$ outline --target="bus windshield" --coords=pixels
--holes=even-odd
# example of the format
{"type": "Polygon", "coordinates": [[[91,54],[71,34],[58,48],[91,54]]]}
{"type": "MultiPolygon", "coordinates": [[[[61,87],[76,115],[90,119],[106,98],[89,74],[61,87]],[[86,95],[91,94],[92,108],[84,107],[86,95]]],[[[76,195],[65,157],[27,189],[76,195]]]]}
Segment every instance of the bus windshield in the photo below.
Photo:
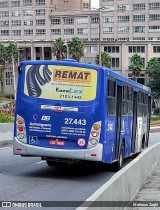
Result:
{"type": "Polygon", "coordinates": [[[42,99],[46,99],[66,101],[91,101],[96,98],[97,82],[97,71],[93,69],[84,68],[80,67],[69,66],[49,65],[27,65],[25,71],[24,94],[28,96],[42,99]]]}

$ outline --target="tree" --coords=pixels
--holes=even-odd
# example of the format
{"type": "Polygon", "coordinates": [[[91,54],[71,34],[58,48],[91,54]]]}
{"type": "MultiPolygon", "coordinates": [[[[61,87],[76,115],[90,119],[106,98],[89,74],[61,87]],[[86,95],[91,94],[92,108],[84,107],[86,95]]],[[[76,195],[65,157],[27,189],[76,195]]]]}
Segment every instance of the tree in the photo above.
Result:
{"type": "Polygon", "coordinates": [[[72,58],[78,61],[80,61],[80,60],[84,55],[84,51],[83,44],[81,39],[77,37],[73,37],[71,41],[69,42],[68,43],[69,54],[70,54],[72,58]]]}
{"type": "Polygon", "coordinates": [[[4,78],[4,74],[6,59],[6,49],[2,43],[0,43],[0,76],[1,90],[2,94],[4,91],[4,84],[3,86],[4,78]]]}
{"type": "Polygon", "coordinates": [[[150,77],[150,81],[148,85],[152,90],[153,95],[155,99],[159,98],[160,96],[160,63],[158,59],[154,57],[155,58],[151,58],[148,63],[146,70],[146,72],[149,76],[150,77]]]}
{"type": "MultiPolygon", "coordinates": [[[[101,52],[101,60],[102,66],[104,66],[108,68],[111,68],[111,59],[110,55],[106,52],[101,52]]],[[[96,64],[99,64],[99,55],[97,55],[96,60],[96,64]]]]}
{"type": "Polygon", "coordinates": [[[63,39],[59,38],[58,37],[54,43],[53,41],[52,52],[56,58],[57,60],[61,60],[65,58],[64,53],[67,53],[67,48],[65,44],[63,39]]]}
{"type": "Polygon", "coordinates": [[[132,71],[133,79],[134,80],[136,81],[136,79],[139,75],[143,68],[145,67],[143,59],[141,56],[142,55],[138,55],[137,53],[135,54],[133,54],[131,58],[131,65],[129,66],[129,70],[132,71]]]}
{"type": "Polygon", "coordinates": [[[13,73],[13,84],[14,98],[16,101],[16,78],[15,65],[17,64],[18,60],[19,51],[17,45],[11,42],[6,48],[6,57],[8,58],[6,58],[9,63],[11,66],[13,73]]]}

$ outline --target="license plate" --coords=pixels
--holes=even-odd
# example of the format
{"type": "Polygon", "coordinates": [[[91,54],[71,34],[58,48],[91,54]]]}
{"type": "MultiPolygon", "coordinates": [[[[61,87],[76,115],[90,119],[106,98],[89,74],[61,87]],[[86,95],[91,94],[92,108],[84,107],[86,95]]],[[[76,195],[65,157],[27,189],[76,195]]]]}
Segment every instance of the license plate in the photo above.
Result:
{"type": "Polygon", "coordinates": [[[65,142],[64,140],[50,140],[50,143],[51,145],[64,146],[65,142]]]}

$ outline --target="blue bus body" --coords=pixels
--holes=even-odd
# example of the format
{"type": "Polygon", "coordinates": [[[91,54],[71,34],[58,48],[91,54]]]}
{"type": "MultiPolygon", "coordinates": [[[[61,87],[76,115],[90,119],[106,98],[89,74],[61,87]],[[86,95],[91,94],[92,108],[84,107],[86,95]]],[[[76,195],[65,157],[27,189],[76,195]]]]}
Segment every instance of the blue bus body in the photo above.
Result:
{"type": "Polygon", "coordinates": [[[14,140],[13,149],[15,155],[30,156],[36,156],[41,157],[47,160],[50,159],[81,160],[94,161],[106,163],[112,163],[118,161],[120,148],[123,141],[124,158],[140,152],[142,148],[148,145],[149,127],[150,99],[151,91],[149,88],[101,66],[80,63],[64,60],[66,61],[22,61],[20,65],[20,71],[18,80],[14,130],[14,140]]]}

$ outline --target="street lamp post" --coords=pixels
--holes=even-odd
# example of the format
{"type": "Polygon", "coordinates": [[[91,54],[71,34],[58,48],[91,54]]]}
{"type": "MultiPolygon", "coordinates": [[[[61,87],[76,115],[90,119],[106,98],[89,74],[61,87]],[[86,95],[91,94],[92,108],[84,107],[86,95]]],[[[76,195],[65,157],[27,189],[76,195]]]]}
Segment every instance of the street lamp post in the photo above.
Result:
{"type": "Polygon", "coordinates": [[[99,10],[99,43],[98,47],[99,53],[99,65],[101,65],[101,10],[102,8],[97,9],[99,10]]]}

